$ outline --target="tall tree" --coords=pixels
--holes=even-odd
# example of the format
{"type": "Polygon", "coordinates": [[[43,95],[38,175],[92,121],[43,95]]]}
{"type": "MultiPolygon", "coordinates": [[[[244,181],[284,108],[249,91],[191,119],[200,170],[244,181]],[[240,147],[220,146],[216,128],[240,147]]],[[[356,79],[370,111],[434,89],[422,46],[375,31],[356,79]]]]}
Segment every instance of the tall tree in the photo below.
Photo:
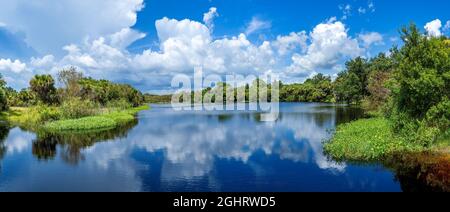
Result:
{"type": "Polygon", "coordinates": [[[414,23],[407,27],[403,28],[401,34],[402,39],[405,44],[400,51],[400,58],[399,67],[394,77],[398,84],[398,89],[395,90],[396,104],[398,110],[406,113],[411,117],[420,119],[424,117],[429,109],[438,104],[446,99],[450,99],[450,48],[442,38],[431,38],[422,34],[414,23]]]}
{"type": "Polygon", "coordinates": [[[83,78],[83,74],[82,73],[77,71],[78,70],[74,67],[69,67],[71,68],[61,70],[58,74],[58,80],[64,87],[63,94],[62,94],[64,99],[70,98],[73,97],[77,97],[81,95],[81,87],[79,83],[83,78]]]}
{"type": "Polygon", "coordinates": [[[55,82],[52,76],[50,75],[35,75],[30,82],[30,89],[35,93],[39,100],[46,104],[54,104],[58,102],[56,93],[55,82]]]}
{"type": "Polygon", "coordinates": [[[2,75],[0,73],[0,111],[3,111],[7,109],[8,102],[7,101],[7,97],[5,89],[6,83],[3,79],[2,75]]]}

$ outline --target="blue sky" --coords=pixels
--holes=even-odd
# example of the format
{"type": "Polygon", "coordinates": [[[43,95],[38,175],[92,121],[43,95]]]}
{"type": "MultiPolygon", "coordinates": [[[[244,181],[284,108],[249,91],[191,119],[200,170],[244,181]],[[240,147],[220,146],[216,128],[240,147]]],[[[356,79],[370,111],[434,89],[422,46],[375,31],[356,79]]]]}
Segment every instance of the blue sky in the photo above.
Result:
{"type": "Polygon", "coordinates": [[[314,1],[284,0],[125,0],[96,1],[88,0],[45,0],[34,2],[24,0],[0,1],[0,72],[12,87],[19,89],[27,86],[29,78],[35,74],[56,74],[58,70],[73,65],[89,76],[133,84],[143,91],[162,93],[171,91],[170,82],[175,74],[192,75],[195,67],[203,67],[205,74],[224,74],[261,75],[276,72],[285,82],[300,82],[318,72],[334,76],[343,69],[344,61],[357,56],[370,57],[380,52],[385,52],[394,44],[401,45],[398,35],[399,28],[413,21],[430,36],[449,35],[450,21],[450,2],[439,0],[418,1],[356,0],[318,0],[314,1]]]}

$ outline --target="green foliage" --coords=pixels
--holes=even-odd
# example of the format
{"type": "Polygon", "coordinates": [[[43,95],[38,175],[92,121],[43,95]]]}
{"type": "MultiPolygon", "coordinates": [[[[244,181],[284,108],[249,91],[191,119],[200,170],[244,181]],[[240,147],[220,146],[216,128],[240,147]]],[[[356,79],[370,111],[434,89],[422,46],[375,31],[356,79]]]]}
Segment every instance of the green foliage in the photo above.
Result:
{"type": "Polygon", "coordinates": [[[172,95],[161,95],[145,94],[144,97],[144,101],[147,103],[170,103],[172,98],[172,95]]]}
{"type": "Polygon", "coordinates": [[[124,99],[117,99],[115,100],[109,101],[106,106],[107,108],[111,108],[118,109],[122,110],[130,108],[133,106],[131,103],[124,99]]]}
{"type": "Polygon", "coordinates": [[[96,130],[100,131],[112,129],[121,126],[125,125],[131,121],[135,120],[135,114],[142,110],[145,110],[149,108],[148,106],[140,106],[142,107],[131,108],[127,110],[120,111],[94,116],[86,117],[78,119],[63,120],[52,122],[47,123],[43,128],[47,130],[53,132],[76,131],[87,131],[96,130]]]}
{"type": "Polygon", "coordinates": [[[61,116],[60,110],[56,107],[51,107],[43,104],[39,104],[39,105],[31,107],[25,108],[11,108],[8,112],[7,119],[12,123],[28,129],[33,130],[38,129],[43,124],[50,121],[60,120],[61,116]]]}
{"type": "Polygon", "coordinates": [[[58,103],[58,101],[56,93],[55,83],[53,77],[50,75],[36,75],[31,79],[30,84],[30,90],[35,93],[39,100],[40,100],[44,103],[49,105],[58,103]]]}
{"type": "Polygon", "coordinates": [[[380,112],[383,107],[388,100],[391,94],[391,90],[389,88],[389,84],[392,77],[392,73],[396,66],[396,58],[397,54],[394,48],[391,52],[391,56],[387,57],[383,52],[376,57],[371,59],[368,64],[369,74],[367,89],[368,94],[364,98],[362,104],[363,108],[367,110],[367,111],[380,112]]]}
{"type": "Polygon", "coordinates": [[[362,84],[360,84],[359,80],[356,74],[352,73],[345,72],[339,74],[338,77],[335,82],[334,86],[334,90],[336,97],[336,101],[340,102],[344,102],[350,104],[354,103],[357,104],[361,101],[363,97],[361,93],[361,88],[362,84]]]}
{"type": "Polygon", "coordinates": [[[327,77],[322,74],[318,74],[312,78],[307,80],[302,84],[282,85],[280,92],[280,101],[289,102],[332,102],[334,97],[333,96],[333,87],[332,82],[330,77],[327,77]]]}
{"type": "Polygon", "coordinates": [[[111,101],[124,99],[125,100],[132,104],[133,107],[136,107],[144,103],[144,95],[139,91],[129,85],[123,84],[116,84],[106,80],[95,80],[91,78],[85,78],[80,80],[81,92],[81,97],[98,103],[104,106],[111,101]]]}
{"type": "Polygon", "coordinates": [[[75,67],[69,67],[71,68],[61,70],[58,74],[58,80],[64,87],[64,88],[60,94],[62,99],[67,99],[77,97],[79,97],[81,93],[81,87],[79,83],[83,78],[83,74],[77,71],[75,67]]]}
{"type": "Polygon", "coordinates": [[[1,73],[0,75],[0,112],[6,110],[8,106],[8,102],[7,95],[5,89],[6,83],[3,79],[1,73]]]}
{"type": "Polygon", "coordinates": [[[446,96],[442,101],[428,110],[427,114],[426,115],[426,120],[429,125],[433,127],[439,128],[442,132],[443,131],[450,129],[450,101],[446,96]]]}
{"type": "Polygon", "coordinates": [[[398,52],[398,67],[393,75],[393,83],[391,84],[392,96],[388,109],[388,116],[394,123],[393,127],[396,132],[405,136],[412,142],[418,143],[425,146],[430,146],[437,140],[439,135],[449,129],[450,106],[449,100],[450,96],[450,49],[442,38],[430,38],[421,33],[415,25],[412,25],[408,28],[403,28],[402,33],[402,38],[405,44],[398,52]]]}
{"type": "Polygon", "coordinates": [[[420,32],[414,24],[409,27],[402,30],[402,38],[405,43],[404,47],[400,51],[400,60],[398,70],[394,76],[400,88],[394,94],[396,102],[395,106],[401,111],[405,112],[409,115],[414,118],[420,119],[424,118],[430,108],[440,103],[443,98],[450,98],[450,48],[441,39],[435,38],[430,38],[420,33],[420,32]]]}
{"type": "Polygon", "coordinates": [[[360,57],[346,62],[346,70],[340,73],[334,84],[334,90],[337,102],[343,102],[351,104],[359,104],[365,96],[369,95],[369,91],[368,89],[370,69],[369,68],[369,64],[367,60],[360,57]]]}
{"type": "Polygon", "coordinates": [[[386,156],[396,152],[407,151],[415,151],[422,150],[423,146],[406,141],[405,138],[397,135],[391,130],[391,126],[388,120],[383,118],[375,118],[371,119],[365,119],[341,125],[337,128],[336,133],[332,140],[324,145],[325,152],[333,158],[339,161],[348,161],[367,162],[383,160],[386,156]]]}
{"type": "Polygon", "coordinates": [[[75,97],[76,98],[71,98],[64,101],[60,107],[61,114],[63,119],[74,119],[95,115],[98,113],[99,109],[98,105],[92,102],[87,100],[83,100],[79,98],[75,97]]]}
{"type": "Polygon", "coordinates": [[[4,111],[8,108],[8,104],[7,97],[5,90],[1,87],[0,88],[0,111],[4,111]]]}
{"type": "Polygon", "coordinates": [[[64,120],[52,122],[45,125],[45,129],[52,131],[77,131],[90,130],[107,129],[111,129],[116,127],[117,126],[115,121],[109,118],[103,117],[104,116],[100,116],[96,117],[87,117],[78,119],[64,120]]]}

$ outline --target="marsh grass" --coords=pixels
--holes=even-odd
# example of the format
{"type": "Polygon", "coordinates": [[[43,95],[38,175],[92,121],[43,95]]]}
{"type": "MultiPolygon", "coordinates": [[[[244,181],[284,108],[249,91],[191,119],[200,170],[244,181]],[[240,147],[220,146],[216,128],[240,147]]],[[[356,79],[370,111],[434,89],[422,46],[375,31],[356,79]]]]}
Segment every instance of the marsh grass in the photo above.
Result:
{"type": "Polygon", "coordinates": [[[122,111],[118,111],[112,110],[114,112],[107,112],[101,115],[93,116],[86,117],[78,119],[60,120],[47,123],[44,125],[44,129],[53,132],[78,131],[106,130],[108,130],[125,125],[131,121],[135,120],[135,115],[140,111],[149,109],[149,106],[144,106],[140,107],[132,108],[122,111]]]}
{"type": "Polygon", "coordinates": [[[325,152],[334,159],[338,161],[369,162],[374,162],[383,160],[387,156],[397,152],[416,152],[426,150],[423,146],[409,142],[405,139],[392,133],[390,122],[384,118],[371,118],[369,119],[364,119],[338,126],[334,137],[329,142],[325,143],[324,148],[325,152]]]}
{"type": "Polygon", "coordinates": [[[99,108],[95,116],[88,116],[75,119],[65,119],[60,108],[56,107],[48,107],[39,106],[24,108],[15,107],[6,112],[1,112],[0,117],[1,119],[9,121],[11,123],[32,131],[38,131],[42,130],[54,132],[81,131],[100,131],[113,129],[127,124],[135,120],[135,115],[140,111],[149,109],[149,106],[144,106],[126,109],[116,108],[99,108]]]}

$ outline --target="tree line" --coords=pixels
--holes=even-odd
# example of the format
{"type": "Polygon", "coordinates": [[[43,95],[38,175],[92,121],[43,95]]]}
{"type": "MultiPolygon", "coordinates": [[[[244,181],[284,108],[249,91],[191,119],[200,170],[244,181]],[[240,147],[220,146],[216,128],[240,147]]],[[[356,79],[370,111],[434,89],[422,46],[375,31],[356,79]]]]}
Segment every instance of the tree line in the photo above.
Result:
{"type": "Polygon", "coordinates": [[[98,80],[85,76],[75,68],[71,67],[60,71],[57,76],[57,80],[62,85],[57,89],[55,79],[50,75],[36,75],[30,80],[28,88],[23,89],[19,92],[7,86],[0,74],[0,110],[5,110],[9,107],[28,107],[42,104],[49,106],[62,106],[76,102],[83,104],[93,104],[99,107],[135,107],[143,104],[145,100],[144,95],[138,90],[127,84],[120,84],[105,80],[98,80]]]}

